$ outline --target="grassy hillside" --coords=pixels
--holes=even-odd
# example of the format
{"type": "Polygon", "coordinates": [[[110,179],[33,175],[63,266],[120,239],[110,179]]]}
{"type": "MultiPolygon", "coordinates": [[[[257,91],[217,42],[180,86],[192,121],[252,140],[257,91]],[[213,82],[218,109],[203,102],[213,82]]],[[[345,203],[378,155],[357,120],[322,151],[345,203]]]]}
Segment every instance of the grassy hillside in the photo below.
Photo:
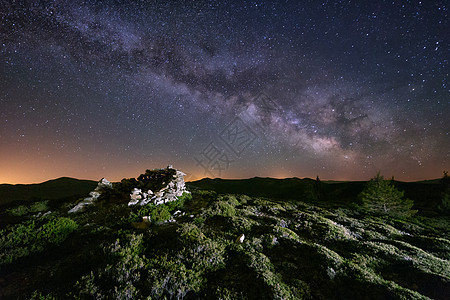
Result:
{"type": "Polygon", "coordinates": [[[56,199],[74,196],[82,196],[88,193],[96,187],[97,183],[96,181],[86,180],[80,180],[66,177],[62,177],[54,180],[50,180],[39,184],[19,184],[15,185],[7,184],[0,184],[0,205],[6,204],[17,201],[27,201],[41,199],[56,199]]]}
{"type": "MultiPolygon", "coordinates": [[[[291,190],[292,199],[288,199],[286,191],[270,191],[270,187],[245,191],[249,193],[272,192],[275,198],[224,193],[227,181],[215,180],[224,191],[217,193],[193,188],[192,198],[168,205],[152,207],[128,207],[129,195],[118,190],[103,195],[97,203],[78,214],[67,214],[68,210],[76,204],[74,200],[59,201],[47,215],[44,205],[32,202],[27,212],[0,231],[0,299],[148,299],[288,299],[446,299],[450,292],[450,220],[448,216],[413,216],[404,218],[380,217],[365,214],[356,208],[350,209],[347,205],[330,207],[325,201],[311,202],[309,198],[301,199],[301,195],[310,194],[297,188],[302,184],[310,189],[315,181],[292,179],[270,181],[291,190]],[[152,222],[141,222],[141,216],[150,215],[152,222]]],[[[236,182],[229,189],[241,189],[250,183],[262,184],[266,179],[257,178],[244,182],[236,182]]],[[[335,183],[335,193],[344,193],[346,188],[335,183]]],[[[0,212],[1,219],[12,212],[0,212]]]]}

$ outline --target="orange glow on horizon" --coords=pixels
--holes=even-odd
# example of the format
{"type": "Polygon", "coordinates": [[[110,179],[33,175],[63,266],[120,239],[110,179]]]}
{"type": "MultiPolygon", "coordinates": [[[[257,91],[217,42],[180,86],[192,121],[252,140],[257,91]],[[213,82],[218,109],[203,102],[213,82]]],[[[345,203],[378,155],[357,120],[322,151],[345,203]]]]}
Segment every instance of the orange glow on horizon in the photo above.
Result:
{"type": "MultiPolygon", "coordinates": [[[[0,159],[0,164],[2,167],[0,174],[0,184],[29,184],[40,183],[62,177],[69,177],[84,180],[90,180],[97,181],[104,177],[110,181],[117,182],[124,178],[136,178],[147,169],[163,168],[169,164],[164,160],[148,162],[141,162],[132,164],[126,161],[120,161],[112,163],[106,160],[102,161],[91,159],[91,163],[83,156],[73,157],[69,160],[63,155],[58,156],[42,160],[29,158],[27,159],[18,159],[18,155],[11,154],[11,159],[0,159]]],[[[297,173],[284,169],[275,169],[252,173],[250,169],[236,169],[233,174],[232,169],[220,178],[227,179],[246,179],[254,177],[267,177],[280,179],[297,177],[298,178],[308,178],[315,179],[318,174],[311,174],[297,173]]],[[[207,176],[201,171],[190,165],[184,165],[180,164],[174,164],[174,168],[178,169],[187,174],[185,178],[186,182],[199,180],[205,178],[212,178],[207,176]],[[197,172],[190,172],[191,168],[197,172]]],[[[362,176],[341,176],[328,176],[319,174],[320,180],[325,181],[329,180],[336,181],[364,181],[373,177],[376,173],[362,176]]],[[[396,180],[408,182],[440,178],[441,173],[429,172],[407,177],[405,176],[394,176],[396,180]]],[[[391,174],[380,172],[387,178],[391,178],[391,174]]]]}

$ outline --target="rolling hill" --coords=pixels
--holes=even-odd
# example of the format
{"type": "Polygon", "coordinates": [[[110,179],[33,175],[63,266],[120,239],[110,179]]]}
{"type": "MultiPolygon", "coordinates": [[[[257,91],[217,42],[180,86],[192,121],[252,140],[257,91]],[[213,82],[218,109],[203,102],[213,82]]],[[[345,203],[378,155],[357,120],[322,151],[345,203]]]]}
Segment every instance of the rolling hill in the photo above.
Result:
{"type": "Polygon", "coordinates": [[[18,184],[14,185],[10,184],[0,184],[0,205],[7,204],[18,201],[27,202],[38,199],[46,199],[50,200],[75,196],[82,196],[88,193],[96,187],[97,183],[96,181],[86,180],[82,180],[67,177],[63,177],[37,184],[18,184]]]}

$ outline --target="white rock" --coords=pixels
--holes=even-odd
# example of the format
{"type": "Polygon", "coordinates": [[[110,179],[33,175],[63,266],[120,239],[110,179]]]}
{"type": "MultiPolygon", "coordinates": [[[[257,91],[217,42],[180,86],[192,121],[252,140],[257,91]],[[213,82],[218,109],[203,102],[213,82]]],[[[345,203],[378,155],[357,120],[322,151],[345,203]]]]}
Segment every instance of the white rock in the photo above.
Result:
{"type": "Polygon", "coordinates": [[[68,213],[73,213],[78,212],[83,210],[85,206],[92,204],[92,202],[86,199],[88,199],[90,198],[85,198],[85,199],[79,203],[74,207],[70,210],[69,209],[68,213]]]}
{"type": "Polygon", "coordinates": [[[333,268],[329,267],[327,269],[327,275],[328,275],[330,279],[334,279],[336,275],[336,271],[333,268]]]}
{"type": "Polygon", "coordinates": [[[244,239],[245,239],[245,235],[243,234],[242,234],[237,238],[236,242],[239,243],[243,243],[244,239]]]}
{"type": "Polygon", "coordinates": [[[98,183],[97,187],[94,190],[89,193],[89,197],[84,198],[81,202],[76,205],[76,206],[69,210],[69,213],[79,212],[79,211],[83,210],[85,206],[93,204],[100,196],[102,191],[105,189],[112,189],[112,183],[107,180],[106,178],[102,178],[98,183]]]}
{"type": "Polygon", "coordinates": [[[96,191],[92,191],[89,193],[90,197],[90,198],[95,199],[95,200],[99,198],[100,194],[100,193],[96,191]]]}
{"type": "Polygon", "coordinates": [[[112,188],[112,183],[105,178],[102,178],[98,184],[98,187],[105,188],[112,188]]]}
{"type": "Polygon", "coordinates": [[[157,205],[164,204],[164,199],[163,199],[159,197],[154,200],[154,204],[157,205]]]}
{"type": "Polygon", "coordinates": [[[142,198],[142,193],[141,189],[134,188],[132,191],[132,193],[130,195],[131,200],[141,200],[142,198]]]}

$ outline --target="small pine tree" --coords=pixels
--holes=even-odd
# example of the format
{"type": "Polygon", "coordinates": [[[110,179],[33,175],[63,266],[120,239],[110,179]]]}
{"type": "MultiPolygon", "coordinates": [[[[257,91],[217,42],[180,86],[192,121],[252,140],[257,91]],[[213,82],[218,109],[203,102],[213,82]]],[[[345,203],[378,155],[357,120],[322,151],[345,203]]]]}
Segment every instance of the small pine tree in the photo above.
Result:
{"type": "Polygon", "coordinates": [[[448,176],[448,171],[444,171],[443,174],[443,178],[441,178],[441,190],[442,188],[441,197],[441,204],[439,205],[439,209],[443,212],[450,212],[450,176],[448,176]]]}
{"type": "Polygon", "coordinates": [[[411,209],[414,203],[411,199],[404,199],[404,192],[396,189],[392,181],[387,180],[378,172],[376,176],[370,180],[364,190],[358,195],[362,203],[362,210],[367,213],[377,215],[385,215],[399,217],[405,217],[413,214],[417,211],[412,211],[411,209]]]}
{"type": "Polygon", "coordinates": [[[323,200],[322,182],[321,181],[319,178],[319,176],[317,176],[314,185],[314,190],[315,198],[318,200],[323,200]]]}

